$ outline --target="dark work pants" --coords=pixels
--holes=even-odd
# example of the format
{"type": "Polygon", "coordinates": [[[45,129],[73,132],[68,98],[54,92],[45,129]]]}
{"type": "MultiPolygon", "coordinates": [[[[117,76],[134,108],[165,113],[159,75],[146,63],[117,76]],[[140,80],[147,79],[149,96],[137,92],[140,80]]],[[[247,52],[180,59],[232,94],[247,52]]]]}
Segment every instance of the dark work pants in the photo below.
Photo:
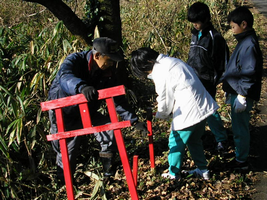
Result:
{"type": "MultiPolygon", "coordinates": [[[[105,152],[110,153],[117,151],[117,148],[113,130],[108,130],[110,131],[106,131],[95,133],[94,134],[94,135],[96,139],[99,143],[101,147],[101,152],[105,152]]],[[[67,140],[67,145],[69,157],[70,164],[72,173],[74,173],[76,168],[76,162],[77,154],[81,139],[83,139],[86,137],[78,136],[77,137],[69,138],[67,140]]],[[[56,156],[56,163],[59,167],[63,168],[62,159],[59,142],[58,140],[53,140],[55,141],[51,141],[52,145],[53,148],[57,155],[56,156]]],[[[94,126],[102,125],[110,123],[110,120],[108,116],[104,116],[100,114],[91,118],[92,122],[94,126]]],[[[57,133],[58,131],[57,132],[56,120],[54,111],[50,110],[49,113],[49,117],[51,124],[50,132],[53,134],[57,133]]],[[[79,127],[81,123],[79,122],[76,129],[73,125],[73,130],[83,127],[79,127]]]]}

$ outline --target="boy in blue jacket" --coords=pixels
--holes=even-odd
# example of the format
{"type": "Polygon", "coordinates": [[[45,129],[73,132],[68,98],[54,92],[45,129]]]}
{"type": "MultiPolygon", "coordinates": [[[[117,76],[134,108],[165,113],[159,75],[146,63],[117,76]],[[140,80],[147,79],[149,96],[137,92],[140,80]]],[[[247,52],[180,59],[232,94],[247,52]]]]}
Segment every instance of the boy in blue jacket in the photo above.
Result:
{"type": "MultiPolygon", "coordinates": [[[[190,49],[187,62],[194,70],[204,86],[211,96],[215,99],[216,93],[216,87],[221,76],[225,70],[225,66],[228,61],[229,55],[229,51],[226,42],[222,36],[213,26],[211,22],[211,17],[209,7],[205,4],[201,2],[197,2],[190,6],[188,13],[188,20],[193,24],[194,28],[192,31],[192,36],[190,45],[190,49]]],[[[216,149],[221,153],[227,152],[227,143],[228,137],[220,116],[217,111],[207,119],[208,124],[211,130],[215,137],[217,144],[216,149]]]]}
{"type": "Polygon", "coordinates": [[[248,164],[247,159],[249,154],[250,142],[249,122],[250,118],[250,114],[254,101],[258,101],[260,99],[263,64],[262,52],[261,52],[256,34],[253,28],[253,16],[249,9],[243,6],[237,8],[228,15],[228,22],[230,25],[233,33],[238,42],[226,68],[225,74],[223,76],[223,90],[230,96],[231,106],[232,128],[234,138],[236,158],[227,164],[227,167],[234,169],[248,169],[248,164]]]}

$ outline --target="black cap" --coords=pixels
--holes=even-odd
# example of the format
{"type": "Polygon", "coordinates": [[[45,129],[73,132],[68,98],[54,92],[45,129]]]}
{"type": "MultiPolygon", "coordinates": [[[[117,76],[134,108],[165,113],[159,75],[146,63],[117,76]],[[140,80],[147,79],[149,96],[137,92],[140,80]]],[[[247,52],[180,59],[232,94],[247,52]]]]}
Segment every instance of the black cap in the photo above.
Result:
{"type": "Polygon", "coordinates": [[[119,50],[118,45],[116,41],[111,39],[107,37],[102,37],[94,39],[93,44],[93,49],[96,50],[96,51],[108,56],[113,60],[119,62],[117,61],[122,61],[123,59],[122,55],[119,52],[119,50]]]}

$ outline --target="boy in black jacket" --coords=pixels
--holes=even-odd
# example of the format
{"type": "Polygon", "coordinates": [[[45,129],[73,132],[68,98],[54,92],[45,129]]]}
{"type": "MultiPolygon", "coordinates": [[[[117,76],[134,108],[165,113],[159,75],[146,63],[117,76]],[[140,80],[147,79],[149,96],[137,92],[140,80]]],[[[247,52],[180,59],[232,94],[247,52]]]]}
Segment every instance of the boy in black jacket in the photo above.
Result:
{"type": "MultiPolygon", "coordinates": [[[[192,31],[192,35],[189,54],[187,63],[193,68],[199,78],[206,89],[215,100],[216,93],[216,87],[220,78],[224,71],[227,62],[229,57],[229,51],[226,42],[219,32],[214,28],[211,22],[211,17],[209,9],[207,5],[201,2],[197,2],[190,6],[188,13],[188,20],[193,24],[194,28],[192,31]]],[[[227,134],[220,117],[219,113],[215,112],[214,114],[210,116],[207,120],[209,126],[211,130],[214,135],[217,142],[217,150],[221,153],[226,152],[227,148],[227,134]]]]}
{"type": "Polygon", "coordinates": [[[261,52],[256,34],[253,28],[253,21],[254,21],[252,13],[244,6],[237,8],[228,15],[228,23],[230,23],[231,28],[238,43],[233,53],[232,54],[222,79],[223,81],[223,90],[230,95],[231,107],[232,127],[234,138],[236,159],[227,164],[229,168],[238,169],[247,169],[248,165],[247,160],[249,152],[250,142],[250,137],[249,126],[250,114],[254,101],[258,101],[260,99],[263,64],[262,52],[261,52]]]}

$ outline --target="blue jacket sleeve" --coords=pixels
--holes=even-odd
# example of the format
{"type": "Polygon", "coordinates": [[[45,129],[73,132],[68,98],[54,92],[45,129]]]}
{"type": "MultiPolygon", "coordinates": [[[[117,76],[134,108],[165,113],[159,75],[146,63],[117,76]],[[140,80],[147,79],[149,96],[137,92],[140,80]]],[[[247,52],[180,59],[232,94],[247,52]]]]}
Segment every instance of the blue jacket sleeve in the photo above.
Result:
{"type": "Polygon", "coordinates": [[[229,49],[226,42],[223,37],[219,34],[215,34],[214,36],[213,47],[213,54],[212,56],[214,64],[213,66],[215,67],[215,82],[216,86],[218,84],[221,77],[225,70],[225,67],[228,62],[229,58],[229,49]]]}
{"type": "Polygon", "coordinates": [[[79,72],[78,71],[80,66],[79,64],[79,60],[78,55],[74,54],[72,54],[66,58],[62,64],[60,69],[58,73],[59,78],[59,82],[60,86],[64,92],[70,95],[74,95],[79,93],[79,88],[81,85],[85,85],[86,83],[85,81],[75,75],[79,72]],[[75,63],[72,61],[75,60],[75,63]]]}
{"type": "Polygon", "coordinates": [[[256,58],[257,57],[256,54],[255,46],[250,46],[250,47],[245,48],[241,58],[237,64],[237,68],[240,72],[240,78],[238,82],[238,88],[236,88],[236,92],[241,95],[246,96],[248,95],[248,91],[255,82],[254,80],[255,78],[256,73],[255,69],[257,61],[256,58]]]}

